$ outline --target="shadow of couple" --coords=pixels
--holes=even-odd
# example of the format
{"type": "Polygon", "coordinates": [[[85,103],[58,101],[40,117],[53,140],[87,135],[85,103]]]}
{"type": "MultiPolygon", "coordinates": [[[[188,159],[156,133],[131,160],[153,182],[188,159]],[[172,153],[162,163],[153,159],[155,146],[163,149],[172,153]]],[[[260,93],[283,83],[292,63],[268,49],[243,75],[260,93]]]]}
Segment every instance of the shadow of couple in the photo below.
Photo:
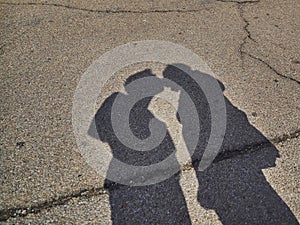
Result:
{"type": "MultiPolygon", "coordinates": [[[[275,146],[266,139],[263,134],[250,124],[245,113],[234,106],[224,97],[226,106],[227,120],[225,136],[220,150],[212,165],[202,172],[198,170],[200,160],[208,141],[211,131],[211,123],[212,117],[207,99],[197,82],[176,66],[168,65],[163,72],[163,76],[179,85],[189,96],[192,100],[198,113],[200,132],[197,146],[191,157],[198,181],[198,202],[204,208],[214,210],[223,224],[299,224],[289,208],[273,189],[262,172],[263,168],[275,167],[276,158],[280,156],[275,146]]],[[[180,183],[180,166],[175,157],[173,161],[178,171],[167,179],[151,185],[139,186],[124,185],[105,179],[105,186],[109,191],[110,195],[111,217],[113,224],[192,224],[180,183]]],[[[113,104],[118,94],[125,95],[121,93],[112,93],[103,103],[95,115],[96,128],[101,141],[106,142],[110,146],[113,157],[127,164],[137,166],[147,166],[161,161],[177,150],[169,131],[159,145],[150,151],[136,151],[125,146],[117,137],[112,126],[111,115],[113,104]]],[[[130,111],[129,124],[131,131],[136,137],[143,140],[150,136],[149,123],[155,117],[148,108],[153,97],[146,97],[135,103],[130,111]]],[[[127,79],[124,86],[144,77],[157,77],[148,69],[132,75],[127,79]]],[[[188,139],[189,129],[182,125],[182,134],[184,139],[188,139]]],[[[116,169],[112,159],[107,172],[108,175],[116,169]]],[[[203,78],[209,75],[196,71],[198,76],[203,78]]],[[[179,98],[179,109],[183,103],[184,99],[179,98]]],[[[224,87],[219,81],[220,86],[224,92],[224,87]]],[[[179,122],[182,119],[177,114],[179,122]]],[[[202,215],[198,215],[200,220],[202,215]]]]}

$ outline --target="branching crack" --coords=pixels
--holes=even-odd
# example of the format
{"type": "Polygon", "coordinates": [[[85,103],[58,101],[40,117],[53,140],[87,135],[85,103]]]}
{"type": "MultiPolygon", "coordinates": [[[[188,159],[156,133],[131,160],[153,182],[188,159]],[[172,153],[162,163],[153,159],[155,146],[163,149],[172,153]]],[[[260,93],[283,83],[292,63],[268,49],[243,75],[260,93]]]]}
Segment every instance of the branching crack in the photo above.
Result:
{"type": "Polygon", "coordinates": [[[300,81],[293,78],[285,75],[276,70],[275,68],[265,61],[257,57],[256,57],[244,50],[245,46],[246,45],[248,40],[250,40],[256,43],[257,43],[255,39],[253,38],[249,29],[250,24],[249,22],[244,15],[244,10],[243,6],[246,4],[260,3],[260,0],[254,1],[237,1],[227,0],[229,1],[223,0],[218,0],[216,1],[228,3],[233,3],[237,4],[241,19],[242,19],[245,25],[243,26],[243,30],[245,31],[247,35],[243,38],[242,42],[239,47],[239,51],[242,62],[242,68],[244,68],[244,56],[246,55],[253,59],[254,59],[262,63],[268,67],[270,69],[277,75],[295,82],[299,84],[300,84],[300,81]]]}
{"type": "MultiPolygon", "coordinates": [[[[45,201],[36,205],[5,209],[0,211],[0,221],[5,221],[11,217],[24,217],[29,214],[34,213],[38,213],[42,210],[65,204],[73,198],[88,198],[95,196],[107,194],[107,191],[103,188],[94,188],[92,189],[85,189],[74,192],[68,195],[64,195],[57,198],[45,201]]],[[[199,9],[187,9],[149,10],[117,10],[111,9],[103,10],[89,9],[66,5],[55,3],[31,3],[33,2],[25,3],[9,3],[1,2],[2,5],[15,5],[50,6],[95,13],[117,14],[126,13],[133,13],[137,14],[148,13],[169,13],[171,12],[180,13],[199,12],[199,9]]],[[[254,1],[249,1],[215,0],[219,2],[232,3],[237,4],[240,15],[244,23],[243,30],[247,33],[239,47],[239,52],[243,61],[245,55],[262,63],[279,76],[291,80],[300,84],[300,81],[282,74],[269,64],[263,60],[249,53],[244,50],[247,40],[250,40],[256,42],[249,29],[250,22],[245,18],[243,6],[246,4],[251,4],[260,2],[260,0],[254,1]]],[[[221,154],[215,159],[215,163],[231,158],[256,152],[266,147],[273,146],[273,144],[277,144],[287,140],[299,137],[300,133],[300,129],[291,133],[285,134],[272,140],[245,146],[240,149],[228,151],[221,154]]],[[[196,163],[200,160],[196,160],[190,165],[185,166],[183,170],[189,170],[193,168],[192,164],[196,163]]],[[[5,46],[1,45],[0,50],[5,46]]]]}

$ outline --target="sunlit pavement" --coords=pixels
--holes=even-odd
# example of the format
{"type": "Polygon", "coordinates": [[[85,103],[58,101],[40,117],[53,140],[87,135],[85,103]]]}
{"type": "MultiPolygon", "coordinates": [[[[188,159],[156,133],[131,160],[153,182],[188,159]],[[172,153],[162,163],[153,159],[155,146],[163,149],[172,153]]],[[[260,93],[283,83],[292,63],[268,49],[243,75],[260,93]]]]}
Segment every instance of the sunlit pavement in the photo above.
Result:
{"type": "MultiPolygon", "coordinates": [[[[1,67],[1,116],[0,165],[1,173],[0,216],[3,223],[12,224],[115,224],[138,224],[139,219],[149,215],[141,210],[147,209],[138,205],[133,206],[123,193],[134,195],[141,192],[116,190],[111,191],[104,187],[104,180],[87,164],[78,151],[72,127],[72,112],[73,96],[77,85],[85,70],[104,53],[120,45],[139,40],[164,40],[185,46],[200,56],[213,71],[225,88],[224,93],[230,107],[252,127],[268,142],[250,142],[242,143],[238,141],[228,143],[228,149],[237,150],[225,157],[220,157],[204,175],[197,172],[190,166],[184,168],[178,181],[184,197],[183,201],[189,218],[181,223],[176,216],[180,202],[171,192],[163,197],[155,195],[157,205],[147,224],[154,224],[169,211],[168,224],[211,224],[246,224],[247,220],[254,224],[262,224],[261,218],[268,219],[269,224],[296,223],[300,219],[299,196],[300,71],[299,40],[300,2],[296,0],[278,1],[265,0],[241,1],[212,0],[186,1],[103,1],[99,3],[95,1],[1,1],[0,51],[1,67]],[[263,154],[271,148],[277,150],[280,156],[271,160],[274,165],[263,166],[259,170],[249,170],[248,164],[252,166],[260,158],[269,158],[263,154]],[[234,211],[242,200],[236,196],[247,193],[240,206],[243,210],[234,211]],[[258,207],[272,207],[272,212],[258,207]],[[174,197],[173,206],[167,207],[174,197]],[[260,205],[259,198],[266,203],[260,205]],[[257,212],[251,211],[257,205],[257,212]],[[155,214],[161,208],[161,214],[155,214]],[[240,174],[236,169],[242,169],[240,174]]],[[[122,87],[122,83],[130,74],[125,69],[106,85],[102,96],[107,96],[122,87]]],[[[230,123],[238,125],[234,112],[230,123]]],[[[138,65],[131,72],[146,68],[138,65]]],[[[151,65],[153,70],[159,69],[161,65],[151,65]]],[[[150,197],[140,204],[147,204],[150,197]]]]}

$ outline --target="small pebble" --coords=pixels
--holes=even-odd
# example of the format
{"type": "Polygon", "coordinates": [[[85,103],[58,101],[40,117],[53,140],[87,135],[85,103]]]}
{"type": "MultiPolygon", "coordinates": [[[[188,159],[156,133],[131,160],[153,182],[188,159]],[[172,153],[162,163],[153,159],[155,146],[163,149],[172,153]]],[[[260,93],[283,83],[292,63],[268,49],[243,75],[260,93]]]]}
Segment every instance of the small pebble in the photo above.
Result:
{"type": "Polygon", "coordinates": [[[18,142],[15,144],[19,147],[23,147],[25,144],[25,142],[18,142]]]}

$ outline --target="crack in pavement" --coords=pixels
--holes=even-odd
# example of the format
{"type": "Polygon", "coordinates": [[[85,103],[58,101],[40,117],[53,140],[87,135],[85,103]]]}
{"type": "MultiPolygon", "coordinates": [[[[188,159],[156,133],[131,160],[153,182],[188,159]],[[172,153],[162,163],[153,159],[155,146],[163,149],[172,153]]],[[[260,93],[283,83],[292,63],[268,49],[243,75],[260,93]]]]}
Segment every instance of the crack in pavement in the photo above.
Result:
{"type": "Polygon", "coordinates": [[[285,75],[281,73],[268,63],[264,60],[258,57],[256,57],[244,50],[246,43],[247,45],[247,40],[250,40],[256,43],[258,42],[253,38],[249,29],[247,28],[250,26],[250,22],[245,18],[244,14],[244,10],[243,6],[247,4],[259,3],[260,1],[261,0],[253,1],[234,1],[228,0],[230,1],[222,0],[218,0],[216,1],[228,3],[233,3],[237,4],[240,16],[244,23],[243,29],[246,33],[247,35],[243,38],[242,42],[239,47],[239,51],[242,62],[242,68],[244,68],[244,56],[246,55],[253,59],[254,59],[262,63],[268,67],[270,69],[277,75],[282,77],[283,78],[288,79],[299,84],[300,84],[300,81],[291,77],[285,75]]]}
{"type": "MultiPolygon", "coordinates": [[[[85,189],[73,192],[70,194],[61,196],[55,199],[51,199],[31,206],[23,206],[1,210],[0,213],[0,221],[5,221],[12,217],[24,217],[30,214],[36,214],[42,211],[42,210],[51,208],[65,204],[74,198],[88,198],[101,195],[108,194],[107,190],[103,187],[99,188],[85,189]]],[[[245,55],[264,64],[276,74],[282,77],[298,83],[300,85],[300,81],[285,75],[277,71],[273,66],[261,59],[249,53],[244,50],[247,40],[250,40],[257,43],[251,34],[250,30],[248,29],[250,22],[245,18],[243,5],[248,4],[252,4],[260,2],[260,0],[256,1],[237,1],[215,0],[220,2],[237,4],[240,15],[244,23],[243,29],[246,34],[242,42],[239,47],[239,52],[243,62],[245,55]]],[[[274,144],[285,142],[285,141],[299,137],[300,133],[300,129],[293,132],[280,136],[268,141],[247,145],[239,149],[229,151],[219,155],[213,163],[217,163],[224,160],[238,157],[256,152],[266,147],[270,147],[274,144]]],[[[53,3],[5,3],[1,2],[2,5],[30,5],[51,6],[75,10],[97,13],[117,14],[126,13],[134,13],[138,14],[145,13],[167,13],[172,12],[179,13],[198,12],[201,10],[186,10],[182,9],[168,10],[143,10],[139,11],[125,10],[100,10],[88,9],[53,3]]],[[[197,163],[201,160],[196,160],[184,166],[182,170],[183,171],[193,170],[193,164],[197,163]]],[[[1,50],[5,46],[1,45],[1,50]]]]}
{"type": "Polygon", "coordinates": [[[157,13],[184,13],[199,12],[203,9],[171,9],[161,10],[157,9],[149,10],[131,10],[111,9],[106,9],[102,10],[92,9],[82,8],[74,6],[67,5],[56,3],[49,3],[45,2],[39,3],[30,2],[26,3],[16,3],[4,2],[0,2],[1,5],[10,5],[19,6],[23,5],[32,6],[50,6],[68,9],[73,10],[77,10],[94,13],[116,14],[122,14],[127,13],[132,14],[136,14],[157,13]]]}
{"type": "MultiPolygon", "coordinates": [[[[73,192],[70,194],[61,196],[55,199],[48,200],[38,204],[30,206],[23,206],[1,210],[0,213],[0,221],[5,221],[13,217],[24,217],[30,214],[37,214],[43,210],[48,209],[65,204],[74,198],[90,198],[94,196],[98,196],[102,195],[109,194],[107,190],[103,187],[98,187],[100,188],[85,189],[73,192]]],[[[225,160],[230,158],[230,159],[253,153],[258,151],[265,147],[270,147],[274,144],[280,143],[296,138],[300,136],[300,129],[295,131],[287,134],[284,134],[269,141],[247,145],[238,150],[234,150],[218,156],[214,162],[215,163],[225,160]]],[[[181,171],[188,171],[193,169],[195,164],[201,160],[195,160],[187,164],[183,167],[181,171]]]]}
{"type": "Polygon", "coordinates": [[[278,137],[271,139],[271,142],[275,144],[278,144],[286,141],[289,140],[297,138],[300,136],[300,129],[299,129],[297,130],[296,130],[292,132],[285,134],[282,135],[278,137]]]}
{"type": "Polygon", "coordinates": [[[290,133],[284,134],[278,137],[274,138],[269,141],[266,141],[258,143],[247,145],[246,145],[240,149],[228,151],[224,151],[224,153],[219,155],[215,160],[214,162],[219,162],[230,158],[231,159],[240,156],[253,153],[258,151],[262,148],[268,147],[272,147],[274,145],[272,144],[277,144],[296,138],[300,136],[300,129],[297,130],[290,133]]]}
{"type": "Polygon", "coordinates": [[[291,77],[285,75],[276,70],[275,68],[265,61],[245,51],[242,51],[243,54],[249,56],[249,57],[258,61],[262,63],[268,67],[270,69],[276,74],[279,76],[282,76],[280,77],[285,78],[297,83],[298,84],[300,84],[300,81],[291,77]]]}
{"type": "Polygon", "coordinates": [[[93,196],[97,196],[107,194],[107,190],[106,190],[102,187],[98,188],[86,189],[84,189],[73,192],[72,193],[68,195],[64,195],[54,199],[44,201],[44,202],[36,204],[37,205],[27,206],[23,206],[12,208],[1,210],[0,211],[0,221],[5,221],[12,217],[24,217],[28,215],[29,214],[36,214],[45,209],[47,209],[62,205],[70,201],[71,199],[76,198],[89,198],[93,196]]]}
{"type": "Polygon", "coordinates": [[[251,54],[244,50],[246,43],[247,45],[247,40],[250,40],[256,43],[258,42],[253,38],[249,29],[247,28],[250,26],[250,22],[245,18],[244,14],[244,10],[243,6],[247,4],[255,4],[260,2],[260,0],[252,1],[239,1],[227,0],[229,1],[223,0],[217,0],[218,2],[229,3],[233,3],[237,4],[240,16],[244,23],[243,29],[246,33],[247,35],[243,38],[242,42],[239,47],[239,51],[242,62],[242,67],[244,70],[244,56],[246,55],[253,59],[257,60],[265,65],[270,69],[277,75],[282,77],[283,78],[288,79],[299,84],[300,84],[300,81],[291,77],[285,75],[281,73],[268,63],[262,59],[251,54]]]}
{"type": "MultiPolygon", "coordinates": [[[[275,144],[277,144],[285,142],[285,141],[297,138],[300,136],[300,129],[298,129],[294,131],[274,138],[269,141],[267,141],[246,145],[238,149],[227,151],[226,150],[222,153],[217,156],[213,163],[217,163],[222,161],[224,160],[231,159],[245,155],[251,154],[257,152],[263,148],[270,147],[271,147],[275,144]]],[[[189,164],[184,165],[183,171],[191,170],[195,166],[192,166],[200,162],[200,159],[197,159],[192,162],[187,163],[189,164]]]]}
{"type": "Polygon", "coordinates": [[[231,3],[242,4],[246,4],[257,3],[261,1],[259,0],[250,1],[248,0],[244,1],[240,1],[226,0],[217,0],[215,1],[226,3],[231,3]]]}
{"type": "Polygon", "coordinates": [[[255,4],[260,2],[260,0],[252,1],[237,1],[227,0],[229,1],[223,0],[216,0],[219,2],[228,3],[232,3],[236,4],[239,11],[239,14],[245,25],[243,26],[243,30],[245,31],[247,35],[243,37],[242,43],[240,45],[238,51],[239,49],[240,56],[242,60],[242,68],[244,68],[244,63],[243,65],[244,57],[244,53],[245,51],[243,50],[245,45],[247,44],[247,41],[248,39],[256,43],[257,43],[254,38],[253,38],[249,29],[247,28],[250,26],[250,22],[246,19],[244,15],[244,11],[243,6],[246,4],[255,4]]]}
{"type": "Polygon", "coordinates": [[[239,10],[240,16],[245,24],[243,28],[243,29],[247,34],[243,39],[242,43],[240,44],[239,51],[242,59],[243,61],[243,54],[244,56],[243,51],[244,47],[247,43],[247,41],[248,39],[253,41],[253,42],[257,43],[253,38],[251,35],[251,33],[248,28],[250,24],[248,20],[244,17],[244,11],[243,6],[242,4],[238,4],[238,8],[239,10]]]}
{"type": "MultiPolygon", "coordinates": [[[[18,5],[41,6],[51,6],[69,9],[73,10],[77,10],[96,13],[118,14],[127,13],[137,14],[150,13],[181,13],[200,12],[202,9],[186,9],[152,10],[139,10],[141,11],[133,10],[115,10],[111,9],[101,10],[81,8],[79,7],[61,4],[55,3],[46,3],[48,2],[40,3],[29,2],[27,3],[20,3],[0,2],[0,4],[5,5],[14,5],[18,6],[18,5]]],[[[242,68],[244,68],[244,56],[246,55],[265,64],[265,65],[279,76],[290,80],[300,84],[300,81],[291,77],[285,75],[279,72],[272,66],[263,60],[259,58],[252,55],[244,50],[245,45],[247,44],[247,39],[257,43],[255,39],[253,38],[249,29],[247,28],[250,26],[250,22],[245,18],[243,6],[247,4],[255,4],[260,2],[260,0],[249,1],[249,0],[244,1],[222,0],[216,0],[216,2],[231,3],[237,4],[239,10],[240,16],[245,24],[242,29],[248,34],[244,37],[242,42],[239,47],[239,51],[242,62],[242,68]]]]}

